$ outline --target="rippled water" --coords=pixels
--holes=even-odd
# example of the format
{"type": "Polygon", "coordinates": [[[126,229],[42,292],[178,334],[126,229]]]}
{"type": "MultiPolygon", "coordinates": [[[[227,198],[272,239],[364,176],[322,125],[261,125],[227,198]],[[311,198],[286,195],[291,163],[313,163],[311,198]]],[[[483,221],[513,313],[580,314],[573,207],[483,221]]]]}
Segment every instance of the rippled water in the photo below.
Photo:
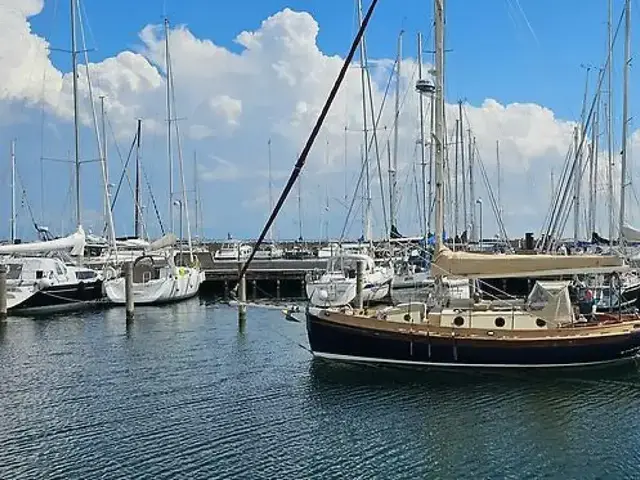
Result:
{"type": "Polygon", "coordinates": [[[311,360],[303,324],[285,321],[278,310],[250,309],[244,330],[239,330],[235,309],[194,300],[173,307],[137,309],[135,323],[127,330],[121,309],[47,320],[11,319],[0,330],[0,479],[27,478],[186,478],[290,479],[427,478],[640,478],[640,374],[633,368],[581,374],[549,375],[434,372],[331,365],[311,360]]]}

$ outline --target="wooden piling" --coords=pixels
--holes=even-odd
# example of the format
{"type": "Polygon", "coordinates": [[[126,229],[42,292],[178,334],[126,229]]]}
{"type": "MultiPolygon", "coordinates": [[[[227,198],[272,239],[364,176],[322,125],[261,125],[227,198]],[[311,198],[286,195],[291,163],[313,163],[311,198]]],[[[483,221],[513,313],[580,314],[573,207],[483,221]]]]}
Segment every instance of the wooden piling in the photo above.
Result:
{"type": "Polygon", "coordinates": [[[0,320],[3,320],[7,318],[7,269],[6,265],[0,265],[0,320]]]}
{"type": "MultiPolygon", "coordinates": [[[[239,278],[238,283],[238,318],[241,325],[246,319],[246,313],[247,309],[246,304],[247,297],[246,293],[246,276],[243,275],[239,278]]],[[[242,268],[242,263],[239,263],[239,274],[242,268]]]]}
{"type": "Polygon", "coordinates": [[[134,303],[133,280],[133,263],[128,261],[125,265],[125,287],[126,309],[126,318],[127,322],[134,320],[134,303]]]}
{"type": "Polygon", "coordinates": [[[363,289],[364,285],[363,281],[364,273],[364,261],[358,259],[357,263],[356,276],[356,296],[355,300],[356,308],[360,310],[363,308],[363,289]]]}
{"type": "Polygon", "coordinates": [[[229,299],[229,292],[230,292],[229,288],[229,284],[228,280],[224,280],[224,299],[225,301],[229,299]]]}

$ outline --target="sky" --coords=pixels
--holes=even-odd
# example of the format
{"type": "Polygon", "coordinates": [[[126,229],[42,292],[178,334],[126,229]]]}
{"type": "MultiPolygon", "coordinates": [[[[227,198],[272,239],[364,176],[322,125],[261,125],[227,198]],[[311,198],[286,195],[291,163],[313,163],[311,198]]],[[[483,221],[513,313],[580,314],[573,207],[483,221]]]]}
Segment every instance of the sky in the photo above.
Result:
{"type": "MultiPolygon", "coordinates": [[[[355,3],[347,0],[302,1],[258,0],[227,2],[200,0],[146,0],[142,2],[80,0],[94,99],[104,94],[107,116],[110,183],[117,184],[139,117],[143,122],[144,213],[150,236],[160,234],[153,201],[166,229],[169,222],[166,127],[163,17],[170,18],[170,47],[174,75],[176,106],[192,224],[195,229],[193,190],[196,177],[202,214],[198,227],[207,238],[256,238],[268,214],[270,204],[267,142],[271,139],[273,197],[278,195],[312,127],[356,31],[355,3]]],[[[445,97],[450,106],[448,126],[452,135],[455,102],[464,100],[465,120],[476,138],[489,183],[497,188],[496,141],[500,141],[500,200],[507,232],[514,237],[539,231],[550,202],[552,170],[557,177],[570,144],[574,122],[579,119],[584,92],[586,67],[591,66],[590,96],[593,92],[596,69],[605,62],[607,2],[568,0],[447,0],[445,97]]],[[[19,192],[18,233],[26,238],[33,235],[31,216],[61,234],[74,228],[70,163],[40,158],[69,159],[73,144],[70,62],[69,50],[69,2],[65,0],[0,0],[0,111],[0,159],[0,183],[9,185],[8,151],[12,137],[17,141],[18,173],[24,192],[19,192]]],[[[344,221],[359,169],[362,124],[360,74],[354,65],[319,137],[301,181],[299,205],[295,190],[278,220],[274,233],[280,238],[339,236],[343,230],[351,238],[361,236],[360,199],[355,201],[356,218],[344,221]]],[[[432,62],[432,1],[381,1],[366,36],[375,107],[380,107],[397,47],[397,35],[403,29],[402,104],[399,126],[399,231],[414,235],[420,231],[414,174],[418,157],[418,99],[412,87],[416,80],[417,32],[424,34],[424,64],[432,62]]],[[[92,161],[82,166],[83,225],[97,234],[103,229],[100,165],[92,161]]],[[[80,68],[81,157],[88,161],[98,157],[85,69],[80,68]]],[[[125,177],[114,211],[117,234],[132,234],[132,194],[125,177]]],[[[620,150],[622,39],[614,51],[614,115],[616,151],[620,150]]],[[[381,235],[388,201],[382,209],[378,172],[372,172],[373,233],[381,235]]],[[[0,202],[0,239],[8,234],[9,189],[0,202]]],[[[382,137],[387,138],[393,122],[393,101],[389,98],[381,115],[382,137]]],[[[606,237],[608,222],[603,194],[597,223],[606,237]]],[[[484,211],[485,236],[496,232],[495,215],[484,211]]],[[[640,96],[631,69],[631,118],[640,96]]],[[[476,197],[489,195],[481,179],[477,178],[476,197]]],[[[640,20],[640,4],[632,1],[632,22],[640,20]]],[[[622,0],[613,0],[615,24],[622,10],[622,0]]],[[[634,220],[637,208],[633,200],[629,217],[634,220]]],[[[385,164],[382,189],[388,194],[385,164]]],[[[632,134],[632,160],[637,136],[632,134]]]]}

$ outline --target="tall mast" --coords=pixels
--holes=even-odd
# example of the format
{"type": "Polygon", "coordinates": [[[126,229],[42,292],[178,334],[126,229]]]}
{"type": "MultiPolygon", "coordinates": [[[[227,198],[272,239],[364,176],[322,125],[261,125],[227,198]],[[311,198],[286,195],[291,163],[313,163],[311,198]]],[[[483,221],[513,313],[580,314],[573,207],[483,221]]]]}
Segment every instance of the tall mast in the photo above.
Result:
{"type": "Polygon", "coordinates": [[[575,172],[573,190],[574,224],[574,242],[577,243],[579,238],[579,225],[580,203],[580,191],[581,169],[580,140],[579,127],[575,127],[574,132],[574,160],[576,165],[575,172]]]}
{"type": "MultiPolygon", "coordinates": [[[[361,41],[359,53],[361,72],[362,105],[363,113],[363,157],[362,161],[364,162],[366,176],[364,202],[363,234],[366,240],[371,240],[371,198],[370,179],[369,156],[368,126],[367,119],[366,96],[366,56],[364,48],[364,41],[361,41]]],[[[360,26],[363,20],[362,7],[362,1],[358,0],[357,5],[358,25],[360,26]]]]}
{"type": "MultiPolygon", "coordinates": [[[[272,142],[270,137],[267,144],[268,146],[268,181],[269,183],[268,187],[269,191],[269,207],[270,211],[273,211],[273,193],[272,170],[272,155],[271,144],[272,142]]],[[[271,241],[273,242],[273,224],[269,231],[269,236],[271,241]]]]}
{"type": "Polygon", "coordinates": [[[428,203],[427,214],[428,232],[431,233],[432,221],[432,214],[431,210],[434,198],[435,175],[434,148],[435,144],[433,138],[435,130],[435,84],[434,89],[430,96],[430,115],[429,146],[429,168],[428,191],[428,203]]]}
{"type": "Polygon", "coordinates": [[[459,178],[458,174],[459,170],[459,147],[460,125],[459,119],[455,119],[455,134],[454,141],[455,145],[454,160],[454,170],[453,174],[454,180],[454,189],[453,193],[454,211],[454,242],[457,242],[456,238],[458,237],[459,231],[458,229],[459,225],[459,178]]]}
{"type": "Polygon", "coordinates": [[[400,102],[400,83],[401,75],[402,53],[402,45],[403,31],[401,30],[398,36],[396,70],[395,106],[394,113],[394,139],[393,166],[389,169],[390,183],[390,222],[392,227],[397,227],[397,215],[396,211],[397,203],[397,176],[398,156],[399,142],[398,138],[399,126],[400,102]]]}
{"type": "Polygon", "coordinates": [[[195,234],[196,238],[201,237],[199,233],[201,227],[200,222],[200,211],[199,213],[200,207],[198,176],[197,159],[197,153],[198,152],[194,151],[193,156],[193,164],[194,186],[194,202],[195,224],[195,234]]]}
{"type": "Polygon", "coordinates": [[[608,35],[608,80],[606,114],[607,120],[607,164],[608,178],[609,232],[610,246],[613,246],[614,232],[614,220],[613,197],[613,123],[612,125],[613,95],[612,91],[613,85],[612,79],[613,59],[612,14],[613,11],[612,0],[608,0],[608,21],[607,25],[608,35]]]}
{"type": "Polygon", "coordinates": [[[80,181],[79,124],[78,86],[77,56],[76,23],[77,13],[76,15],[77,0],[71,0],[71,46],[72,68],[73,101],[74,117],[74,148],[75,170],[75,183],[76,205],[76,222],[77,226],[81,226],[81,202],[80,181]]]}
{"type": "MultiPolygon", "coordinates": [[[[459,130],[460,152],[460,168],[462,183],[462,195],[463,217],[463,231],[467,230],[468,224],[466,185],[466,173],[464,139],[464,129],[462,105],[462,100],[459,100],[458,104],[459,114],[459,130]]],[[[467,232],[468,235],[471,232],[467,232]]]]}
{"type": "MultiPolygon", "coordinates": [[[[106,177],[106,181],[107,189],[109,184],[108,180],[107,157],[107,134],[106,130],[105,107],[105,97],[100,95],[101,130],[102,134],[102,152],[101,150],[102,161],[104,165],[106,177]]],[[[109,220],[110,206],[110,202],[108,197],[105,193],[103,200],[103,210],[105,225],[108,225],[109,220]]]]}
{"type": "Polygon", "coordinates": [[[141,119],[138,119],[137,125],[136,144],[136,153],[135,174],[134,215],[134,234],[136,238],[141,238],[141,233],[140,229],[141,225],[140,212],[141,207],[140,200],[140,156],[141,134],[141,119]]]}
{"type": "Polygon", "coordinates": [[[303,233],[303,224],[302,209],[302,205],[301,184],[302,176],[300,176],[297,183],[298,184],[297,195],[298,216],[299,224],[299,241],[303,241],[304,238],[303,233]]]}
{"type": "Polygon", "coordinates": [[[16,141],[14,138],[11,142],[11,148],[10,152],[11,158],[11,212],[10,227],[11,243],[14,244],[16,237],[16,194],[15,190],[16,184],[16,162],[15,151],[16,141]]]}
{"type": "Polygon", "coordinates": [[[469,211],[471,228],[470,237],[472,241],[476,241],[475,203],[475,193],[474,170],[475,139],[472,140],[471,129],[468,129],[468,144],[469,152],[468,156],[469,162],[469,211]]]}
{"type": "Polygon", "coordinates": [[[501,170],[500,151],[499,140],[496,140],[496,152],[497,184],[497,200],[498,214],[499,222],[502,222],[502,215],[501,192],[501,170]]]}
{"type": "Polygon", "coordinates": [[[435,146],[435,180],[436,184],[435,193],[436,197],[435,218],[436,252],[443,247],[444,219],[443,177],[444,157],[444,8],[445,0],[434,0],[435,42],[435,146]]]}
{"type": "MultiPolygon", "coordinates": [[[[424,116],[424,103],[423,94],[419,91],[420,142],[421,166],[421,185],[422,201],[424,210],[422,213],[423,217],[422,220],[423,234],[427,239],[428,231],[428,221],[430,205],[427,202],[427,183],[425,145],[424,116]]],[[[417,40],[418,50],[417,54],[418,66],[418,77],[419,81],[423,81],[422,74],[422,34],[418,32],[417,40]]]]}
{"type": "Polygon", "coordinates": [[[174,194],[172,145],[171,138],[172,120],[171,91],[171,67],[169,43],[169,21],[167,17],[164,20],[165,47],[166,81],[166,102],[167,124],[167,154],[169,170],[169,194],[168,205],[169,227],[170,231],[174,232],[173,198],[174,194]]]}
{"type": "Polygon", "coordinates": [[[595,231],[596,227],[597,197],[598,160],[599,140],[599,127],[600,105],[600,92],[598,91],[596,95],[596,106],[595,115],[592,127],[592,133],[590,157],[590,178],[589,209],[590,213],[589,222],[589,230],[587,233],[587,238],[589,239],[595,231]]]}
{"type": "Polygon", "coordinates": [[[630,54],[630,0],[625,0],[625,35],[624,54],[625,60],[623,74],[623,103],[622,144],[621,167],[621,184],[620,201],[619,224],[619,244],[622,245],[623,239],[623,230],[625,218],[625,196],[627,184],[627,168],[628,146],[628,121],[629,123],[628,111],[629,68],[631,59],[630,54]]]}

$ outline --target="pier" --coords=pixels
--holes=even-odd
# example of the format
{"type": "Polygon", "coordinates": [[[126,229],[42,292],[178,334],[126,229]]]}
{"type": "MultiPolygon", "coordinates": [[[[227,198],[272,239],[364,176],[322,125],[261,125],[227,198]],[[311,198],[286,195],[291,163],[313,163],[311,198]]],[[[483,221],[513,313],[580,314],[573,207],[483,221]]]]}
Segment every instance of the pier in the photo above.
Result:
{"type": "MultiPolygon", "coordinates": [[[[290,259],[254,260],[246,274],[247,296],[248,301],[260,298],[270,298],[277,299],[286,298],[297,299],[306,297],[305,288],[305,278],[308,273],[317,269],[326,268],[326,259],[311,258],[307,259],[290,259]]],[[[240,262],[232,260],[228,261],[214,260],[212,252],[197,252],[196,254],[202,268],[205,272],[206,279],[201,287],[202,291],[221,298],[228,299],[231,291],[235,288],[238,280],[238,266],[240,262]]]]}

